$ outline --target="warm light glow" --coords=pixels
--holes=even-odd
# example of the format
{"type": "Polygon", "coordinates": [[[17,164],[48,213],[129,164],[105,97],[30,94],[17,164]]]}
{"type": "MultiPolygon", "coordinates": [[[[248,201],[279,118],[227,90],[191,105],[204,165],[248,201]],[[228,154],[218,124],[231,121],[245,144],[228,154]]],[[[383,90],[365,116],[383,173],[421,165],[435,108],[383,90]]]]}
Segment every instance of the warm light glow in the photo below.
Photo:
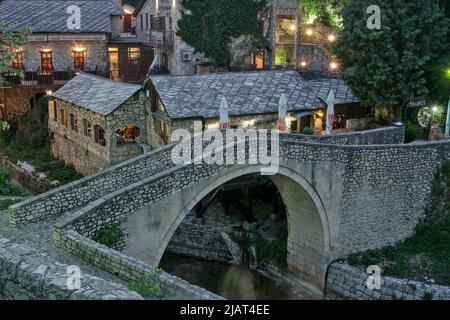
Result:
{"type": "Polygon", "coordinates": [[[244,120],[242,123],[242,128],[250,128],[254,126],[256,121],[253,119],[251,120],[244,120]]]}
{"type": "Polygon", "coordinates": [[[208,124],[206,126],[207,131],[208,130],[218,129],[220,128],[220,124],[219,122],[216,122],[208,124]]]}
{"type": "Polygon", "coordinates": [[[53,94],[52,90],[48,89],[46,91],[46,95],[49,96],[51,96],[53,94]]]}
{"type": "Polygon", "coordinates": [[[316,113],[316,116],[320,118],[323,118],[324,117],[324,113],[321,111],[320,111],[316,113]]]}
{"type": "Polygon", "coordinates": [[[338,66],[337,63],[333,62],[330,64],[330,68],[333,70],[337,69],[338,66]]]}
{"type": "Polygon", "coordinates": [[[86,51],[86,49],[82,47],[74,47],[73,50],[75,52],[82,52],[86,51]]]}
{"type": "Polygon", "coordinates": [[[332,34],[328,36],[328,40],[331,42],[334,42],[336,39],[335,35],[332,34]]]}
{"type": "Polygon", "coordinates": [[[133,12],[126,8],[125,7],[124,12],[127,14],[132,14],[133,12]]]}
{"type": "Polygon", "coordinates": [[[41,52],[45,52],[43,53],[52,52],[52,49],[48,48],[44,48],[39,51],[41,52]]]}
{"type": "Polygon", "coordinates": [[[432,112],[435,113],[440,109],[436,106],[433,106],[432,108],[432,112]]]}
{"type": "Polygon", "coordinates": [[[312,36],[313,34],[313,30],[311,29],[307,29],[306,33],[308,36],[312,36]]]}
{"type": "Polygon", "coordinates": [[[302,61],[301,64],[302,67],[306,67],[307,66],[307,62],[306,61],[302,61]]]}
{"type": "Polygon", "coordinates": [[[294,24],[293,24],[290,26],[290,30],[293,31],[297,30],[296,29],[296,25],[294,24]]]}

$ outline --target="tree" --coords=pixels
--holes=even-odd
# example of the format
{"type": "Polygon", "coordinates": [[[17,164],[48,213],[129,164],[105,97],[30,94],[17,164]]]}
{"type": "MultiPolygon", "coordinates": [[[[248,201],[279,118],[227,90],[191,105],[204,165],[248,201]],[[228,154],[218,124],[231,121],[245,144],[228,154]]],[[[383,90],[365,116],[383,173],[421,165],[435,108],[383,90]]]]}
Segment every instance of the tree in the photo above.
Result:
{"type": "Polygon", "coordinates": [[[350,0],[343,12],[343,22],[344,28],[335,48],[335,53],[340,60],[344,78],[364,105],[376,107],[387,107],[394,111],[395,115],[399,118],[402,106],[411,99],[418,98],[430,98],[434,80],[430,78],[430,71],[435,62],[443,58],[444,54],[448,49],[449,19],[437,0],[350,0]],[[367,21],[370,15],[366,13],[367,7],[376,3],[381,9],[381,30],[368,30],[367,21]]]}
{"type": "Polygon", "coordinates": [[[313,23],[322,24],[331,27],[336,27],[340,26],[341,12],[348,2],[348,0],[302,0],[301,3],[302,13],[302,17],[305,21],[309,21],[313,23]]]}
{"type": "Polygon", "coordinates": [[[31,33],[31,29],[24,29],[17,32],[13,31],[13,26],[0,22],[0,85],[5,84],[5,79],[1,75],[1,73],[8,73],[23,76],[23,71],[13,68],[12,64],[14,57],[15,52],[20,49],[26,43],[28,35],[31,33]]]}
{"type": "Polygon", "coordinates": [[[208,57],[214,59],[216,64],[220,65],[224,65],[228,64],[230,57],[228,46],[233,37],[237,38],[242,35],[256,35],[258,31],[258,14],[265,5],[265,0],[181,0],[181,17],[178,23],[177,35],[181,37],[186,43],[195,48],[196,52],[202,52],[208,57]]]}

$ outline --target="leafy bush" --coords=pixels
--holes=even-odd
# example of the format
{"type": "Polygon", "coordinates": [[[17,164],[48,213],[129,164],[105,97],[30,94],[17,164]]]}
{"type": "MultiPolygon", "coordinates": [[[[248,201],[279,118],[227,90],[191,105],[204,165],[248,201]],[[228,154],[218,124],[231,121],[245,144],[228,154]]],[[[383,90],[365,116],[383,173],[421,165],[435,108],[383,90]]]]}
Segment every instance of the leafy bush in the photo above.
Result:
{"type": "Polygon", "coordinates": [[[275,240],[268,240],[264,238],[259,234],[256,234],[252,242],[253,246],[255,247],[257,258],[261,260],[273,263],[282,270],[286,269],[287,265],[287,229],[280,229],[275,240]]]}
{"type": "Polygon", "coordinates": [[[405,143],[409,143],[419,139],[425,138],[425,134],[423,130],[417,125],[414,124],[410,122],[408,122],[406,123],[405,132],[405,143]]]}
{"type": "Polygon", "coordinates": [[[11,181],[12,176],[12,172],[11,170],[6,168],[0,167],[0,196],[20,196],[25,195],[25,191],[24,193],[18,186],[12,184],[11,181]]]}
{"type": "Polygon", "coordinates": [[[125,239],[125,235],[121,227],[120,223],[114,223],[101,227],[100,229],[97,233],[93,238],[93,240],[97,242],[107,246],[108,247],[113,248],[125,239]]]}
{"type": "Polygon", "coordinates": [[[159,297],[161,293],[161,289],[159,284],[159,280],[162,270],[160,269],[156,269],[149,273],[144,273],[138,280],[134,281],[129,284],[129,288],[134,291],[141,295],[144,299],[148,299],[152,298],[159,297]]]}

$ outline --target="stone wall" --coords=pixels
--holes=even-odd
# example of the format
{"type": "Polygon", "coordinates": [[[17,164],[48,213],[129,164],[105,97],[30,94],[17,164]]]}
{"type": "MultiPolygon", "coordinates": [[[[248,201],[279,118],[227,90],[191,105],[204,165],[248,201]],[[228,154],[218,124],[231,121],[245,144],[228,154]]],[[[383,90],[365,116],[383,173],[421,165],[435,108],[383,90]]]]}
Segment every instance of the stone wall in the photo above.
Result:
{"type": "Polygon", "coordinates": [[[0,107],[0,120],[10,120],[18,116],[31,110],[31,109],[36,103],[36,97],[40,96],[45,95],[46,89],[49,89],[55,91],[61,86],[54,86],[50,85],[48,86],[36,87],[32,87],[2,88],[0,91],[0,104],[4,104],[6,107],[0,107]]]}
{"type": "Polygon", "coordinates": [[[228,262],[233,259],[228,248],[228,247],[221,234],[221,230],[208,225],[205,225],[184,221],[178,228],[167,247],[167,252],[199,258],[213,261],[228,262]]]}
{"type": "Polygon", "coordinates": [[[67,281],[70,275],[68,272],[68,265],[54,263],[50,264],[44,263],[42,255],[29,247],[11,242],[7,239],[0,237],[0,300],[26,300],[30,299],[61,300],[112,300],[116,299],[125,300],[141,300],[142,298],[136,293],[122,285],[108,281],[86,274],[81,273],[81,288],[77,290],[69,290],[67,286],[67,281]]]}
{"type": "Polygon", "coordinates": [[[335,262],[329,266],[328,273],[326,291],[326,299],[333,299],[370,300],[424,300],[428,299],[439,300],[450,300],[450,287],[426,284],[421,282],[384,276],[381,277],[381,289],[369,290],[367,287],[367,281],[369,274],[360,269],[341,263],[335,262]]]}
{"type": "MultiPolygon", "coordinates": [[[[88,262],[115,275],[128,282],[139,280],[143,274],[152,272],[152,268],[146,264],[84,237],[72,230],[65,230],[61,229],[61,225],[55,226],[54,238],[55,244],[59,247],[82,258],[88,262]]],[[[169,296],[173,299],[188,300],[221,300],[222,298],[200,287],[192,285],[181,279],[163,272],[159,278],[159,282],[162,296],[169,296]]]]}
{"type": "Polygon", "coordinates": [[[136,98],[132,97],[112,113],[110,115],[104,116],[81,107],[72,104],[60,99],[54,99],[57,106],[57,119],[52,118],[52,107],[50,107],[49,129],[55,134],[51,149],[52,153],[55,157],[64,161],[65,163],[73,165],[77,171],[86,175],[94,173],[102,170],[109,166],[131,158],[141,154],[140,143],[147,144],[149,140],[147,126],[146,111],[148,108],[148,102],[144,92],[141,90],[136,98]],[[140,136],[136,138],[136,142],[126,144],[118,145],[117,140],[116,131],[125,125],[134,125],[140,129],[140,136]],[[95,142],[95,134],[94,129],[96,125],[100,125],[105,131],[106,146],[103,146],[95,142]],[[75,131],[71,126],[70,121],[67,121],[67,126],[61,124],[61,110],[65,110],[67,119],[71,113],[76,116],[77,122],[77,127],[75,131]],[[85,135],[84,120],[86,120],[90,123],[91,131],[89,135],[85,135]]]}
{"type": "Polygon", "coordinates": [[[392,127],[388,127],[365,131],[360,131],[336,134],[328,136],[318,136],[298,134],[283,135],[283,139],[286,141],[292,141],[316,143],[331,145],[385,145],[404,144],[404,127],[390,126],[392,127]]]}
{"type": "Polygon", "coordinates": [[[44,49],[52,50],[53,54],[53,66],[55,71],[62,71],[70,69],[74,69],[74,64],[73,49],[76,47],[80,47],[86,49],[85,54],[85,66],[86,70],[106,70],[107,66],[107,59],[106,36],[104,41],[46,41],[42,42],[36,41],[28,41],[25,47],[24,58],[24,66],[26,71],[36,71],[41,69],[41,58],[40,51],[44,49]]]}

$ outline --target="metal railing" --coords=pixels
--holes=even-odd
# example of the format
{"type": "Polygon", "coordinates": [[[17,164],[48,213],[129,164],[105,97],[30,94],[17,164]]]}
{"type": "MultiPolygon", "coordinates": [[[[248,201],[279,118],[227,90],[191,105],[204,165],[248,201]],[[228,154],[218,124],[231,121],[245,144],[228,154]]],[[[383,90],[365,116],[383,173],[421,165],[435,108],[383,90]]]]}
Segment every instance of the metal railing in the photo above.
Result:
{"type": "MultiPolygon", "coordinates": [[[[65,71],[53,71],[49,72],[35,71],[25,71],[23,77],[14,74],[4,73],[0,74],[6,81],[6,86],[15,87],[24,87],[61,85],[61,86],[65,84],[77,75],[77,71],[73,70],[67,70],[65,71]]],[[[105,76],[106,72],[95,69],[96,70],[84,70],[84,72],[92,74],[101,76],[105,76]]]]}

